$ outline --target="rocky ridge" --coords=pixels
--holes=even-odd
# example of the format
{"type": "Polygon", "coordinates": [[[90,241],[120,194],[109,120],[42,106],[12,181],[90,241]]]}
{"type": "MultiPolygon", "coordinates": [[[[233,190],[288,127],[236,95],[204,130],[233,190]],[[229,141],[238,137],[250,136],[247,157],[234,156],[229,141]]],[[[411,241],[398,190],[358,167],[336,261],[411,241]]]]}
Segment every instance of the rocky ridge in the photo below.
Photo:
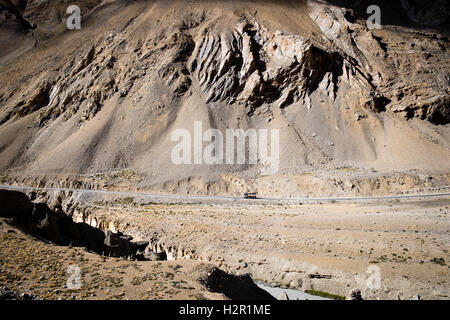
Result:
{"type": "MultiPolygon", "coordinates": [[[[448,39],[443,33],[385,26],[380,30],[368,30],[365,22],[350,9],[315,1],[303,1],[293,12],[306,20],[285,26],[268,16],[264,6],[257,5],[258,10],[219,8],[197,5],[186,11],[177,3],[169,10],[144,2],[126,4],[114,2],[100,4],[86,15],[83,32],[62,34],[63,42],[53,38],[32,52],[41,65],[30,62],[32,71],[16,71],[13,67],[21,58],[4,67],[3,75],[11,80],[0,92],[0,167],[5,175],[14,176],[20,167],[31,175],[60,172],[91,173],[128,169],[144,174],[142,186],[156,185],[154,174],[158,173],[159,185],[222,173],[244,171],[249,168],[207,168],[177,167],[161,170],[162,166],[168,165],[170,132],[179,127],[188,128],[194,120],[208,119],[206,125],[223,129],[230,127],[249,128],[282,128],[281,171],[287,175],[338,166],[362,168],[369,174],[382,169],[387,174],[419,168],[446,170],[435,159],[444,159],[448,153],[449,91],[448,39]],[[104,30],[96,20],[105,22],[106,17],[116,23],[104,30]],[[61,54],[55,53],[52,46],[61,47],[61,54]],[[419,156],[405,157],[409,152],[417,152],[419,156]],[[79,43],[75,49],[71,41],[79,43]]],[[[42,19],[31,11],[38,3],[31,0],[25,15],[30,21],[42,19]]],[[[253,170],[259,174],[263,168],[253,170]]]]}

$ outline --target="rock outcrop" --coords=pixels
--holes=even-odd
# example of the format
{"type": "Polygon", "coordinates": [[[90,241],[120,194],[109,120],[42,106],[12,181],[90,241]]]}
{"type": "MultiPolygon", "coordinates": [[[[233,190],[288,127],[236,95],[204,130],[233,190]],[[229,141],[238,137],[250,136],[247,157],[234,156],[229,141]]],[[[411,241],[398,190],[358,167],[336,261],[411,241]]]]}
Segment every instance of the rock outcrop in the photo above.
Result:
{"type": "Polygon", "coordinates": [[[242,275],[236,275],[227,273],[214,266],[209,265],[205,265],[198,268],[201,272],[198,281],[210,291],[213,292],[223,293],[227,297],[233,300],[277,300],[267,292],[256,285],[248,274],[242,275]]]}
{"type": "MultiPolygon", "coordinates": [[[[230,104],[237,102],[246,103],[256,107],[266,103],[275,103],[279,108],[300,101],[308,101],[309,95],[327,75],[328,82],[332,85],[336,80],[341,61],[338,55],[331,54],[313,45],[305,38],[295,35],[286,35],[280,32],[273,33],[261,27],[255,19],[251,21],[244,21],[238,24],[233,32],[218,34],[208,34],[197,43],[191,67],[204,94],[207,103],[220,101],[230,104]]],[[[334,89],[330,92],[334,96],[334,89]]],[[[331,85],[327,83],[326,89],[331,85]]]]}
{"type": "Polygon", "coordinates": [[[13,224],[23,229],[24,231],[59,245],[66,245],[81,246],[102,255],[135,259],[144,259],[144,252],[149,243],[145,241],[132,242],[133,237],[118,233],[114,233],[110,231],[104,232],[85,223],[74,223],[71,218],[61,211],[61,206],[54,201],[50,204],[54,210],[50,209],[45,203],[32,203],[26,195],[21,192],[0,190],[0,216],[10,219],[13,224]]]}
{"type": "Polygon", "coordinates": [[[354,300],[359,301],[363,300],[362,298],[361,291],[358,289],[352,289],[346,298],[346,300],[354,300]]]}
{"type": "Polygon", "coordinates": [[[410,40],[407,36],[404,40],[413,42],[408,46],[403,42],[393,43],[391,48],[386,41],[390,40],[377,37],[364,25],[351,21],[352,12],[347,9],[320,4],[310,1],[309,5],[311,9],[310,15],[331,44],[344,56],[344,76],[353,86],[358,88],[361,104],[376,112],[386,111],[403,113],[406,118],[418,117],[436,124],[445,124],[450,122],[449,93],[449,83],[448,70],[436,64],[432,63],[431,59],[442,54],[442,50],[448,45],[448,38],[421,35],[423,41],[412,35],[410,40]]]}

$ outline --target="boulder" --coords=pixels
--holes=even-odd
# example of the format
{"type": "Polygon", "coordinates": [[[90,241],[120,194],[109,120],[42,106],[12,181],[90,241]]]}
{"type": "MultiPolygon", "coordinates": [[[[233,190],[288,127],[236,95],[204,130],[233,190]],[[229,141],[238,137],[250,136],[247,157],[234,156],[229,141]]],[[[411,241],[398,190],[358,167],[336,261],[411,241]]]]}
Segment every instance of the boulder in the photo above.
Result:
{"type": "Polygon", "coordinates": [[[153,261],[160,261],[168,259],[165,252],[161,253],[158,253],[151,251],[144,253],[144,257],[146,260],[153,261]]]}
{"type": "Polygon", "coordinates": [[[346,298],[346,300],[363,300],[362,298],[361,291],[359,289],[355,288],[356,289],[352,289],[346,298]]]}

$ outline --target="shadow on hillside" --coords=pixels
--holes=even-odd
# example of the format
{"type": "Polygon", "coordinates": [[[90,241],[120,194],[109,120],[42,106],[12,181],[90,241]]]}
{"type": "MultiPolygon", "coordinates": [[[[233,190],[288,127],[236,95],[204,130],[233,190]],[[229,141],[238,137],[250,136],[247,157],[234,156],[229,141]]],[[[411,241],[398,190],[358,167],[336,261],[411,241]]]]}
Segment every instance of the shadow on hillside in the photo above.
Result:
{"type": "Polygon", "coordinates": [[[411,12],[416,15],[429,17],[428,22],[432,24],[438,21],[447,21],[438,25],[430,25],[414,22],[408,14],[402,5],[401,0],[394,0],[390,1],[380,0],[324,0],[324,2],[337,6],[353,10],[354,16],[357,19],[367,20],[373,13],[367,13],[367,8],[372,5],[376,5],[380,7],[381,11],[381,25],[388,25],[411,28],[420,31],[433,30],[448,35],[450,34],[449,12],[450,8],[446,1],[407,1],[414,6],[411,12]]]}

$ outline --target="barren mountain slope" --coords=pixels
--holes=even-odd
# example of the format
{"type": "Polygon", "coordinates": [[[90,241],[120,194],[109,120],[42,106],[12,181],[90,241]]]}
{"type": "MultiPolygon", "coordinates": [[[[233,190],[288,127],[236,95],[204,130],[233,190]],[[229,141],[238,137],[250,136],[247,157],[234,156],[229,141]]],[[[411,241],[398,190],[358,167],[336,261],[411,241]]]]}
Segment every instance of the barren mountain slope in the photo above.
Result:
{"type": "MultiPolygon", "coordinates": [[[[60,1],[50,10],[45,10],[45,1],[29,1],[23,15],[29,22],[37,25],[38,45],[33,48],[32,36],[24,33],[18,40],[22,44],[13,50],[2,47],[0,59],[0,166],[4,181],[68,184],[107,187],[111,184],[177,192],[218,193],[237,193],[251,187],[263,194],[372,193],[401,190],[414,186],[426,187],[448,185],[450,160],[449,109],[449,44],[445,29],[391,23],[380,30],[368,30],[364,20],[344,7],[311,1],[285,1],[276,3],[266,1],[82,1],[83,23],[80,31],[65,31],[61,21],[67,1],[60,1]],[[225,133],[226,128],[280,129],[280,156],[279,171],[264,163],[240,165],[176,165],[171,160],[172,149],[178,143],[170,140],[175,129],[186,129],[193,132],[194,121],[202,121],[203,131],[215,127],[225,133]]],[[[6,17],[0,29],[1,41],[12,46],[13,17],[6,17]]],[[[409,17],[405,11],[401,21],[409,17]]]]}

